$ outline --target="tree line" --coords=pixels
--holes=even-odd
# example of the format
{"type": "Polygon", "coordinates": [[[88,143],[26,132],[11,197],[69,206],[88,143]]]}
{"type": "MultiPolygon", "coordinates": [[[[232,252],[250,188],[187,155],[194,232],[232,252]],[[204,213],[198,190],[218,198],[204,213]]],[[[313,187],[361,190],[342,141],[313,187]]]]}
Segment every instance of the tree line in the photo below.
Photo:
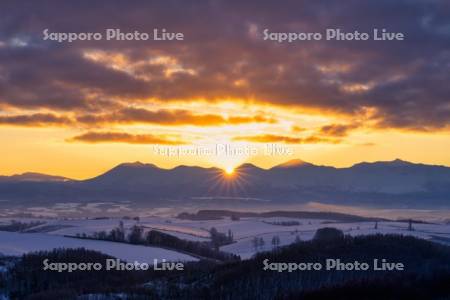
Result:
{"type": "Polygon", "coordinates": [[[181,239],[175,236],[155,230],[151,230],[147,232],[144,231],[144,227],[137,224],[133,225],[127,234],[123,221],[120,221],[118,226],[108,232],[106,231],[95,232],[90,235],[84,233],[75,235],[78,238],[102,240],[140,245],[161,247],[181,251],[202,258],[223,261],[235,261],[241,258],[236,255],[220,251],[220,247],[234,242],[233,233],[230,231],[226,234],[219,232],[216,228],[212,227],[209,231],[210,235],[210,241],[193,241],[181,239]]]}

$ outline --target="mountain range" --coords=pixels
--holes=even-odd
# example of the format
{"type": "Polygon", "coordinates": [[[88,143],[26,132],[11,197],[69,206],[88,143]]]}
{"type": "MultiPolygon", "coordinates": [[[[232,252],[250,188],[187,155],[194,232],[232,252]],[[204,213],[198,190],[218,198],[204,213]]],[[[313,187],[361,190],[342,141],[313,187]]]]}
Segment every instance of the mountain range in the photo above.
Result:
{"type": "Polygon", "coordinates": [[[362,162],[347,168],[339,168],[315,165],[301,160],[293,160],[268,169],[263,169],[251,164],[243,164],[236,168],[234,174],[228,175],[220,168],[205,168],[193,166],[179,166],[172,169],[162,169],[153,164],[147,164],[139,162],[121,164],[99,176],[85,180],[74,180],[63,177],[32,173],[10,176],[0,176],[0,200],[7,201],[18,200],[45,202],[62,201],[127,200],[142,203],[163,203],[167,201],[190,201],[194,199],[246,199],[261,200],[273,203],[299,203],[307,201],[320,201],[330,203],[357,203],[373,205],[426,206],[433,205],[450,206],[450,167],[412,163],[398,159],[391,161],[383,161],[370,163],[362,162]]]}

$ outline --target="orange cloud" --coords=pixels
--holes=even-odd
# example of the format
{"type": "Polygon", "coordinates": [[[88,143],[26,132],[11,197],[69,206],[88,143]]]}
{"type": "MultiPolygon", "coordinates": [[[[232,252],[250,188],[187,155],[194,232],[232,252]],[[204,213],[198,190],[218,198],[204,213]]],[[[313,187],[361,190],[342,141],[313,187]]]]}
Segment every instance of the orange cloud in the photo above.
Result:
{"type": "Polygon", "coordinates": [[[320,128],[320,134],[328,136],[340,137],[344,137],[348,135],[350,131],[355,129],[359,127],[361,125],[357,124],[329,124],[331,125],[327,125],[320,128]]]}
{"type": "Polygon", "coordinates": [[[261,115],[247,116],[234,116],[226,117],[216,114],[197,114],[187,110],[174,110],[164,109],[153,111],[141,108],[123,108],[112,113],[98,114],[85,114],[76,118],[49,113],[42,113],[0,116],[0,125],[36,127],[55,126],[93,125],[97,126],[111,124],[154,124],[170,126],[182,125],[203,126],[211,126],[236,125],[250,123],[276,123],[277,119],[266,117],[261,115]]]}
{"type": "Polygon", "coordinates": [[[140,144],[150,144],[173,145],[182,145],[187,143],[181,140],[177,140],[164,135],[140,134],[132,134],[121,132],[88,132],[81,135],[74,137],[68,140],[74,142],[97,143],[117,143],[140,144]]]}
{"type": "Polygon", "coordinates": [[[188,110],[172,110],[164,109],[153,111],[142,108],[124,108],[115,112],[106,114],[87,114],[77,118],[77,122],[88,124],[116,123],[125,124],[144,123],[166,125],[172,126],[175,125],[213,126],[218,126],[230,124],[235,125],[249,123],[276,123],[277,120],[259,115],[253,116],[232,116],[227,118],[216,114],[196,114],[188,110]]]}
{"type": "Polygon", "coordinates": [[[291,131],[295,133],[298,133],[304,131],[304,128],[299,127],[301,126],[294,125],[291,127],[291,131]]]}
{"type": "Polygon", "coordinates": [[[261,134],[263,135],[243,136],[233,137],[233,141],[244,141],[258,143],[275,143],[298,144],[305,144],[326,143],[331,143],[333,144],[340,143],[340,140],[331,139],[318,137],[314,136],[304,137],[294,137],[278,135],[268,134],[261,134]]]}

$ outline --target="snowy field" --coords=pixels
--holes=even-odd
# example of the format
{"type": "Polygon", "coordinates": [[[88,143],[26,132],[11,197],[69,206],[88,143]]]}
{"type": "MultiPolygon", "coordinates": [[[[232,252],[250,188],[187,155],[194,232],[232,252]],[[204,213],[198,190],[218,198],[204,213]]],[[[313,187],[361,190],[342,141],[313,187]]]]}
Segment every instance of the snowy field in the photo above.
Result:
{"type": "Polygon", "coordinates": [[[18,256],[30,252],[45,250],[50,250],[56,248],[78,248],[83,247],[87,249],[98,251],[129,262],[135,262],[133,261],[152,263],[154,259],[172,261],[197,261],[197,259],[188,255],[169,250],[158,248],[103,241],[84,240],[53,235],[37,233],[27,233],[5,232],[0,232],[0,253],[4,255],[18,256]]]}
{"type": "MultiPolygon", "coordinates": [[[[194,241],[209,241],[209,231],[213,226],[220,232],[227,233],[231,231],[235,240],[232,244],[221,247],[221,250],[239,255],[244,259],[249,258],[257,252],[273,249],[272,240],[276,235],[280,240],[280,246],[291,244],[296,240],[311,240],[318,228],[329,227],[335,227],[353,236],[379,233],[384,234],[388,233],[410,235],[429,240],[450,244],[450,224],[445,223],[419,224],[413,224],[413,230],[408,230],[408,222],[380,221],[375,229],[375,222],[351,222],[347,223],[318,219],[266,218],[245,218],[235,221],[225,218],[218,220],[198,221],[184,220],[171,217],[162,217],[154,216],[141,218],[138,220],[114,218],[108,219],[79,219],[69,220],[50,218],[18,218],[14,220],[26,223],[35,222],[44,223],[25,230],[29,233],[20,233],[0,232],[0,253],[11,255],[19,255],[30,251],[47,250],[60,247],[71,248],[82,247],[99,251],[126,260],[150,261],[154,258],[173,260],[191,261],[196,259],[185,254],[158,248],[123,244],[119,243],[100,241],[84,240],[67,237],[85,233],[89,235],[95,232],[103,231],[107,232],[116,227],[122,221],[127,232],[135,223],[142,226],[145,231],[156,230],[176,236],[182,239],[194,241]],[[255,248],[253,241],[255,237],[263,239],[264,244],[255,248]],[[297,225],[288,226],[279,225],[283,222],[290,222],[297,225]]],[[[0,218],[0,224],[8,224],[12,220],[7,218],[0,218]]]]}

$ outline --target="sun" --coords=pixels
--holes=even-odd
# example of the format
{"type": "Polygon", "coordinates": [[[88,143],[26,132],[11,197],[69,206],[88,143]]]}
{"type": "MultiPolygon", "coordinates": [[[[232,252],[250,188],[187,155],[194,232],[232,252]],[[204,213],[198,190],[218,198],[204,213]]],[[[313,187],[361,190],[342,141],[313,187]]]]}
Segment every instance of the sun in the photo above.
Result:
{"type": "Polygon", "coordinates": [[[234,172],[234,168],[232,167],[226,167],[225,170],[224,170],[227,175],[232,175],[234,172]]]}

